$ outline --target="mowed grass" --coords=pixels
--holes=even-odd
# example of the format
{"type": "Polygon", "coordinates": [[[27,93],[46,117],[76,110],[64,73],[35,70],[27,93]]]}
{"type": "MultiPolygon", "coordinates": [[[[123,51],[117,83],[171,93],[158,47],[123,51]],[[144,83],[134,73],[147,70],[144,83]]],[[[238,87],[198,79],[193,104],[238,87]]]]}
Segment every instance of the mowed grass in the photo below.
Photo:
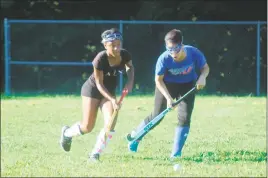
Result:
{"type": "Polygon", "coordinates": [[[95,164],[89,163],[87,157],[96,141],[96,137],[103,125],[102,113],[99,112],[94,130],[89,134],[74,138],[71,152],[65,153],[58,144],[62,125],[71,125],[82,118],[81,107],[81,98],[76,96],[57,96],[55,97],[33,97],[5,99],[1,101],[1,176],[15,176],[19,177],[26,176],[60,176],[64,177],[77,176],[100,176],[104,177],[127,176],[175,177],[184,176],[199,177],[208,176],[213,177],[217,176],[258,177],[266,177],[267,156],[266,147],[266,97],[229,97],[207,96],[197,96],[194,111],[192,115],[192,123],[190,133],[183,151],[183,157],[176,162],[182,167],[177,171],[173,171],[173,164],[168,159],[171,151],[176,120],[176,111],[169,112],[162,123],[149,133],[140,144],[138,153],[130,153],[127,148],[126,134],[138,125],[151,111],[153,107],[153,96],[130,96],[126,98],[120,112],[115,134],[104,154],[102,155],[100,163],[95,164]]]}

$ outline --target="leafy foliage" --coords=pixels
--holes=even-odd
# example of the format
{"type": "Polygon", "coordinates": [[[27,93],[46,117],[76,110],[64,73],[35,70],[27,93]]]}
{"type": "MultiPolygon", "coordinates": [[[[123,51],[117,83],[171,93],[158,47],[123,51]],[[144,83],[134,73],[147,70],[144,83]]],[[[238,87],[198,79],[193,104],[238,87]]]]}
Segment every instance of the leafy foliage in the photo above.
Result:
{"type": "MultiPolygon", "coordinates": [[[[124,25],[124,47],[131,52],[136,69],[135,92],[140,93],[152,92],[154,87],[153,78],[154,66],[158,56],[163,50],[163,38],[166,32],[173,28],[180,28],[184,33],[185,38],[184,42],[195,46],[202,50],[206,56],[211,69],[207,88],[204,93],[254,93],[256,84],[256,25],[134,25],[130,25],[124,25]]],[[[209,1],[205,2],[195,1],[147,1],[105,2],[105,6],[100,1],[74,2],[38,0],[40,1],[3,1],[1,5],[5,16],[12,19],[61,19],[130,20],[190,20],[194,21],[203,20],[266,20],[266,1],[248,1],[240,5],[238,1],[209,1]],[[247,12],[257,9],[253,14],[247,12]],[[125,7],[132,6],[131,10],[125,7]],[[238,15],[237,8],[241,9],[238,15]],[[112,8],[114,13],[109,13],[112,8]]],[[[77,61],[90,62],[103,47],[100,42],[100,34],[105,29],[119,26],[115,24],[82,25],[74,24],[11,24],[11,50],[12,60],[43,61],[77,61]]],[[[92,72],[92,68],[45,66],[21,66],[17,67],[12,66],[11,71],[12,89],[16,92],[37,90],[43,92],[79,92],[82,83],[92,72]]],[[[267,69],[267,26],[263,25],[261,29],[261,92],[266,93],[267,79],[266,73],[267,69]]],[[[4,62],[2,57],[1,64],[4,72],[4,62]]]]}

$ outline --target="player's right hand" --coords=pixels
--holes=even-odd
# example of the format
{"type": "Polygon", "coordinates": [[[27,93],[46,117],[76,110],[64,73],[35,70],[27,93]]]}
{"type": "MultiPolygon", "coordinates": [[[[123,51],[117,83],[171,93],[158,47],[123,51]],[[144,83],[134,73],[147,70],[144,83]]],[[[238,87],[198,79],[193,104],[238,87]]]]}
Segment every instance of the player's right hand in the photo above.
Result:
{"type": "Polygon", "coordinates": [[[173,105],[173,99],[172,98],[168,98],[167,101],[167,108],[172,108],[173,109],[172,103],[173,105]]]}
{"type": "Polygon", "coordinates": [[[113,107],[114,110],[118,110],[120,107],[120,106],[117,101],[116,98],[114,98],[111,100],[113,107]]]}

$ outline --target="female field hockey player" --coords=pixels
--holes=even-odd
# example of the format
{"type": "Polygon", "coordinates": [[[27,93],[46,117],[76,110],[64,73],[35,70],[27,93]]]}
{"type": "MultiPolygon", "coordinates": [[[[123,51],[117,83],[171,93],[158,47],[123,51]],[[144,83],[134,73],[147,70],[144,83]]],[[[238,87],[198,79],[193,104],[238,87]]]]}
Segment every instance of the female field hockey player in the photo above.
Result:
{"type": "MultiPolygon", "coordinates": [[[[140,123],[136,130],[132,131],[131,136],[133,138],[137,132],[164,110],[168,107],[172,107],[173,99],[177,99],[185,94],[195,86],[196,86],[198,90],[203,88],[206,84],[206,79],[209,73],[209,67],[204,56],[200,50],[192,46],[183,44],[182,41],[183,37],[181,31],[176,29],[173,29],[167,33],[165,37],[166,51],[161,54],[157,60],[155,72],[155,99],[153,112],[140,123]],[[200,72],[200,76],[198,77],[195,71],[196,67],[200,72]]],[[[174,143],[171,155],[171,158],[180,157],[185,142],[190,128],[191,116],[194,106],[195,94],[191,94],[178,104],[177,123],[175,130],[174,143]]],[[[129,151],[136,152],[141,139],[128,144],[129,151]]]]}
{"type": "MultiPolygon", "coordinates": [[[[117,75],[125,69],[128,77],[128,80],[125,87],[128,91],[132,90],[134,79],[134,66],[133,66],[130,54],[127,50],[121,48],[122,35],[117,29],[113,28],[105,31],[101,34],[103,44],[105,49],[97,54],[92,63],[93,63],[94,71],[88,79],[83,85],[81,90],[82,102],[82,107],[83,119],[70,127],[66,126],[62,128],[60,143],[64,151],[68,152],[71,148],[72,138],[76,136],[82,135],[88,133],[92,131],[94,127],[98,111],[98,108],[100,108],[103,114],[104,118],[105,127],[112,116],[114,110],[120,107],[117,100],[115,96],[115,92],[117,84],[117,75]]],[[[97,161],[100,155],[103,150],[107,145],[108,141],[112,138],[114,131],[116,120],[115,118],[115,122],[112,126],[111,131],[108,136],[108,139],[105,143],[105,131],[106,130],[102,129],[99,134],[95,145],[92,151],[89,155],[89,159],[97,161]]]]}

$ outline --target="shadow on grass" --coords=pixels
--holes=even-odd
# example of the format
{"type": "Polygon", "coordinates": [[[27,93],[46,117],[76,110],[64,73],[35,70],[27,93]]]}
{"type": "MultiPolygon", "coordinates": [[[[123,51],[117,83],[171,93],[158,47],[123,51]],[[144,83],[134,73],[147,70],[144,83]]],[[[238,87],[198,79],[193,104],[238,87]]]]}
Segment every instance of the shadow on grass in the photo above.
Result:
{"type": "Polygon", "coordinates": [[[76,94],[68,94],[70,93],[62,94],[32,94],[26,93],[28,94],[19,94],[7,96],[3,95],[1,95],[1,100],[6,100],[17,99],[15,100],[20,99],[35,98],[46,98],[61,97],[80,97],[80,95],[76,94]]]}
{"type": "MultiPolygon", "coordinates": [[[[263,162],[263,161],[267,162],[267,153],[262,151],[250,151],[241,150],[237,151],[229,151],[209,152],[203,152],[190,156],[182,156],[184,157],[177,159],[180,160],[194,162],[200,163],[203,162],[207,162],[207,163],[211,162],[215,163],[216,162],[220,163],[223,162],[239,162],[243,161],[252,162],[263,162]]],[[[169,160],[169,157],[163,156],[157,155],[159,156],[151,156],[125,155],[125,158],[120,158],[123,159],[135,159],[142,160],[161,161],[165,161],[169,160]]]]}
{"type": "MultiPolygon", "coordinates": [[[[80,92],[19,92],[15,93],[17,94],[13,94],[9,96],[7,96],[3,93],[2,92],[0,98],[4,100],[13,99],[22,99],[36,97],[67,97],[65,96],[72,97],[80,97],[80,92]]],[[[222,97],[258,97],[253,94],[251,93],[229,93],[231,94],[223,93],[217,93],[215,92],[207,93],[200,91],[199,90],[198,95],[201,97],[208,97],[206,96],[213,97],[217,96],[222,97]]],[[[132,92],[128,94],[128,96],[137,97],[150,97],[154,96],[154,92],[144,92],[132,91],[132,92]]],[[[259,97],[267,97],[267,93],[261,93],[259,97]]],[[[120,95],[122,94],[118,91],[117,90],[116,95],[120,95]]]]}
{"type": "Polygon", "coordinates": [[[229,152],[231,151],[215,152],[205,152],[201,153],[188,157],[183,157],[183,160],[189,161],[200,162],[237,162],[241,161],[258,162],[267,161],[267,153],[265,152],[259,151],[251,152],[253,151],[238,150],[240,151],[235,151],[229,152]]]}

